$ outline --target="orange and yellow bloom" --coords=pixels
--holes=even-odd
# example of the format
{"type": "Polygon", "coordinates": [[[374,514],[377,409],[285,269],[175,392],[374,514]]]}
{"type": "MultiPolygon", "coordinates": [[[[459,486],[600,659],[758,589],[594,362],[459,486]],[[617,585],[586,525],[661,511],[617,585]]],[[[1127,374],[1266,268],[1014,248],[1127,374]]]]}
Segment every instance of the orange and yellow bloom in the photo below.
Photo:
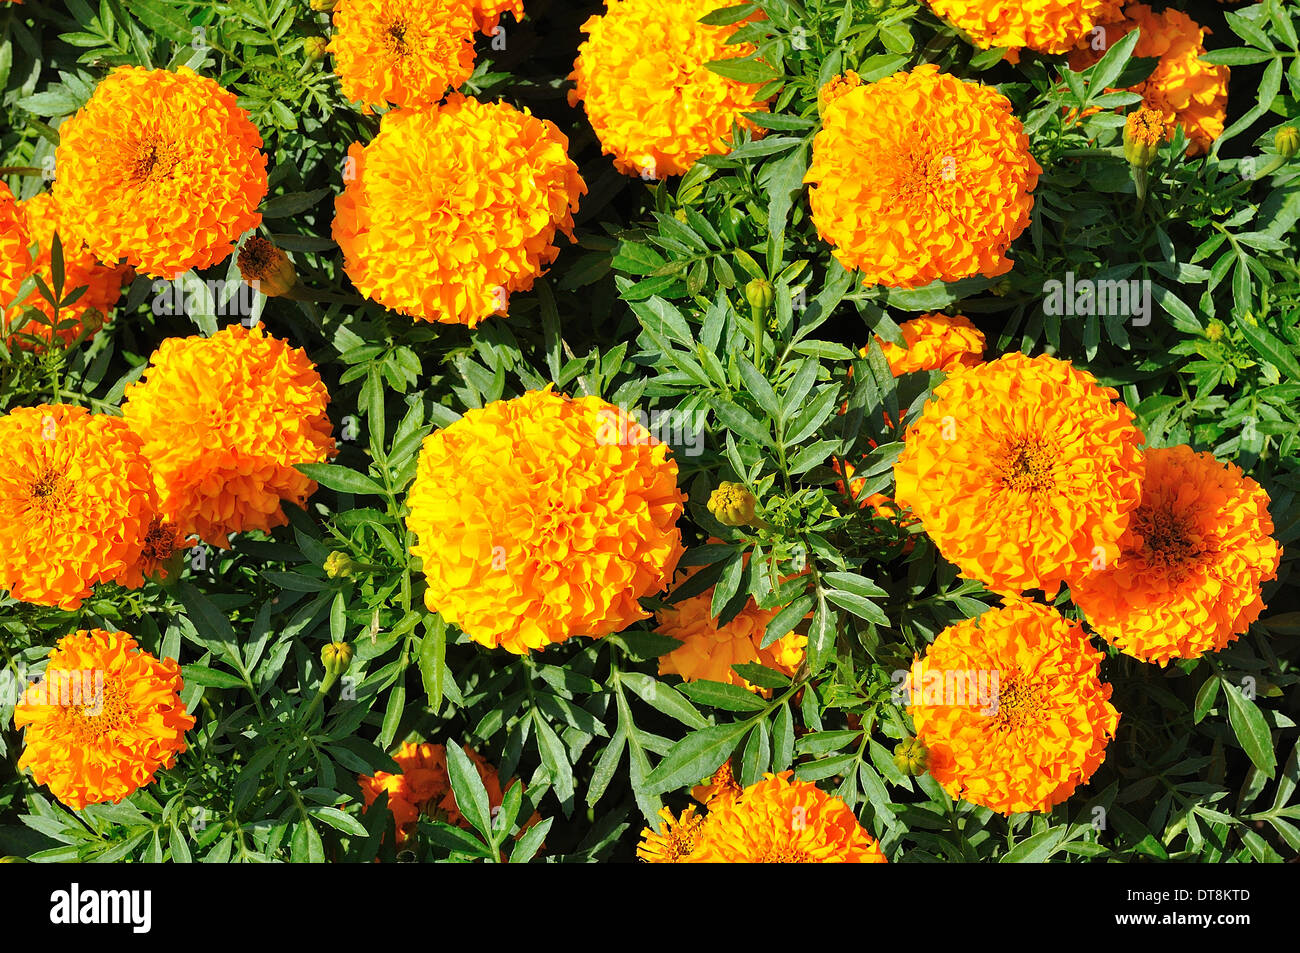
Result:
{"type": "MultiPolygon", "coordinates": [[[[908,373],[938,370],[948,372],[961,368],[975,366],[981,363],[985,344],[984,335],[965,315],[923,314],[899,325],[906,346],[900,346],[876,337],[895,377],[908,373]]],[[[866,357],[867,348],[863,348],[860,353],[866,357]]]]}
{"type": "Polygon", "coordinates": [[[930,8],[966,33],[981,48],[1001,47],[1016,52],[1026,47],[1049,55],[1065,53],[1090,34],[1098,24],[1110,22],[1118,16],[1123,0],[995,0],[928,0],[930,8]]]}

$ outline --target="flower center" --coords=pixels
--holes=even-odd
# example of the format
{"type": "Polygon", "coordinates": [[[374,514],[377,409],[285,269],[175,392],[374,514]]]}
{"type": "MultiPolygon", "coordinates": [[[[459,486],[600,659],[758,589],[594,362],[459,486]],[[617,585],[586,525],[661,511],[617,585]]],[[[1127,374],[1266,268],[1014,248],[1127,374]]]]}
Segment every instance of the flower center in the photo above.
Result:
{"type": "Polygon", "coordinates": [[[156,562],[163,562],[169,559],[177,548],[177,533],[175,525],[166,522],[158,517],[154,517],[146,533],[143,549],[144,558],[149,561],[156,562]]]}
{"type": "Polygon", "coordinates": [[[1211,546],[1197,531],[1191,520],[1167,507],[1158,510],[1147,506],[1140,506],[1132,519],[1132,530],[1143,538],[1143,554],[1150,565],[1175,573],[1186,570],[1211,552],[1211,546]]]}
{"type": "Polygon", "coordinates": [[[409,47],[406,36],[408,27],[407,22],[401,18],[391,23],[383,35],[390,52],[399,57],[405,57],[409,52],[409,47]]]}
{"type": "Polygon", "coordinates": [[[1005,730],[1022,727],[1037,720],[1038,713],[1043,701],[1040,692],[1033,686],[1017,679],[1010,679],[1004,684],[999,685],[996,696],[996,712],[993,719],[996,727],[1005,730]]]}
{"type": "Polygon", "coordinates": [[[62,503],[71,485],[69,480],[62,473],[51,466],[47,466],[29,487],[31,508],[43,511],[48,511],[58,508],[62,503]]]}
{"type": "Polygon", "coordinates": [[[772,845],[758,858],[757,863],[806,863],[810,861],[810,856],[808,852],[792,845],[772,845]]]}
{"type": "Polygon", "coordinates": [[[1057,455],[1053,446],[1047,441],[1031,437],[1013,439],[1006,447],[996,466],[1002,486],[1007,489],[1032,493],[1048,490],[1054,486],[1057,455]]]}
{"type": "Polygon", "coordinates": [[[80,695],[72,699],[73,703],[64,708],[66,724],[73,737],[80,742],[87,743],[99,740],[106,735],[123,727],[129,715],[127,691],[119,682],[100,677],[95,679],[83,678],[80,695]]]}
{"type": "Polygon", "coordinates": [[[908,201],[927,196],[935,192],[943,182],[949,182],[956,178],[956,159],[951,156],[938,156],[932,148],[914,147],[899,152],[895,165],[900,171],[895,187],[895,200],[908,201]]]}
{"type": "Polygon", "coordinates": [[[134,152],[128,157],[126,178],[129,183],[136,185],[163,181],[170,178],[180,161],[179,153],[175,146],[156,135],[147,135],[137,145],[134,152]]]}

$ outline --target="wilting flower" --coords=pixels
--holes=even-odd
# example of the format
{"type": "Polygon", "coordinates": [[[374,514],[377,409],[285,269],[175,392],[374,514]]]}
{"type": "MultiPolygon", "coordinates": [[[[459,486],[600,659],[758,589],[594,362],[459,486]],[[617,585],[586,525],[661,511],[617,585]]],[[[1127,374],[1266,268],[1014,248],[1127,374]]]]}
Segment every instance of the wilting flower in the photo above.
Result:
{"type": "Polygon", "coordinates": [[[162,512],[185,535],[196,534],[211,545],[225,548],[228,534],[256,529],[265,531],[288,522],[281,509],[282,500],[302,507],[317,485],[294,468],[297,464],[324,462],[334,451],[326,388],[305,352],[255,328],[232,324],[211,337],[168,338],[152,356],[142,382],[127,386],[123,417],[142,439],[160,495],[162,512]]]}
{"type": "Polygon", "coordinates": [[[155,516],[151,521],[146,531],[141,558],[141,571],[144,576],[165,579],[175,571],[174,563],[177,553],[184,548],[185,540],[178,532],[176,525],[160,516],[155,516]]]}
{"type": "Polygon", "coordinates": [[[1011,4],[1003,0],[927,0],[932,9],[966,33],[981,48],[1001,47],[1014,51],[1026,48],[1049,54],[1060,54],[1070,50],[1099,24],[1115,20],[1124,0],[1019,0],[1011,4]]]}
{"type": "MultiPolygon", "coordinates": [[[[58,324],[73,323],[54,332],[65,344],[73,341],[84,327],[91,333],[98,330],[109,318],[121,294],[122,284],[132,276],[130,267],[104,265],[92,255],[78,233],[75,222],[52,194],[43,192],[19,204],[27,236],[39,247],[31,269],[56,294],[52,265],[53,239],[57,232],[61,243],[64,277],[61,297],[66,297],[79,288],[86,288],[77,300],[59,309],[58,324]]],[[[23,311],[34,309],[44,315],[48,321],[31,320],[21,326],[21,332],[48,340],[51,334],[49,322],[55,321],[54,306],[34,287],[32,292],[5,314],[6,327],[12,329],[23,311]]],[[[0,309],[14,301],[0,291],[0,309]]]]}
{"type": "Polygon", "coordinates": [[[250,286],[268,297],[278,297],[287,295],[299,285],[298,275],[286,252],[260,236],[251,236],[242,246],[237,257],[237,263],[242,279],[250,286]]]}
{"type": "Polygon", "coordinates": [[[1195,658],[1228,645],[1256,619],[1263,608],[1261,584],[1276,577],[1280,555],[1268,509],[1269,495],[1238,467],[1183,445],[1146,450],[1142,499],[1121,539],[1119,559],[1104,569],[1071,582],[1071,595],[1093,628],[1128,655],[1165,665],[1172,658],[1195,658]]]}
{"type": "Polygon", "coordinates": [[[705,817],[698,813],[695,805],[688,805],[678,819],[668,808],[661,808],[658,816],[663,820],[657,831],[649,827],[643,828],[642,839],[636,852],[639,859],[652,863],[685,863],[695,849],[705,817]]]}
{"type": "Polygon", "coordinates": [[[977,275],[996,277],[1011,270],[1008,248],[1030,222],[1034,188],[1042,170],[1029,152],[1029,141],[1008,100],[993,88],[962,81],[929,63],[867,85],[841,80],[826,97],[822,128],[814,138],[812,163],[805,180],[814,184],[809,196],[815,225],[845,268],[861,270],[864,284],[912,288],[940,279],[950,281],[977,275]]]}
{"type": "Polygon", "coordinates": [[[398,4],[388,0],[340,0],[333,13],[334,33],[328,48],[334,56],[335,69],[347,99],[370,106],[389,104],[413,107],[429,107],[439,102],[449,89],[461,86],[473,73],[475,54],[473,39],[476,26],[474,4],[465,0],[406,0],[398,4]]]}
{"type": "MultiPolygon", "coordinates": [[[[397,844],[401,844],[415,831],[421,813],[466,829],[472,826],[457,807],[448,772],[445,746],[439,744],[405,742],[393,758],[401,768],[399,773],[378,772],[373,776],[360,776],[358,780],[367,810],[382,792],[388,792],[388,809],[394,816],[397,844]]],[[[462,748],[474,765],[487,792],[491,808],[500,806],[503,800],[502,786],[496,769],[467,745],[462,748]]]]}
{"type": "Polygon", "coordinates": [[[702,155],[727,153],[734,123],[757,133],[758,129],[743,113],[767,110],[766,101],[755,99],[761,84],[740,83],[707,69],[706,62],[750,55],[756,49],[749,43],[730,45],[726,42],[737,26],[716,27],[699,23],[700,18],[728,4],[728,0],[607,0],[605,13],[588,18],[581,29],[589,36],[580,46],[571,77],[577,86],[569,95],[570,106],[581,102],[605,154],[612,155],[617,169],[626,174],[655,179],[685,173],[702,155]]]}
{"type": "Polygon", "coordinates": [[[945,628],[913,667],[907,686],[917,739],[926,746],[929,772],[951,795],[1005,814],[1048,810],[1070,797],[1104,761],[1106,746],[1115,733],[1120,715],[1109,702],[1112,687],[1099,681],[1098,670],[1103,654],[1093,649],[1079,624],[1065,619],[1055,609],[1036,603],[1015,602],[945,628]]]}
{"type": "MultiPolygon", "coordinates": [[[[1189,142],[1187,154],[1193,156],[1204,153],[1223,131],[1226,112],[1229,66],[1203,62],[1201,58],[1207,51],[1202,41],[1207,31],[1181,11],[1169,7],[1156,14],[1147,4],[1131,4],[1124,9],[1124,20],[1106,24],[1106,47],[1112,46],[1135,28],[1140,28],[1140,37],[1133,51],[1133,57],[1159,58],[1159,62],[1151,76],[1131,89],[1142,96],[1146,105],[1162,114],[1167,125],[1182,124],[1189,142]]],[[[1097,62],[1105,53],[1084,42],[1069,57],[1070,68],[1079,72],[1097,62]]]]}
{"type": "Polygon", "coordinates": [[[814,783],[791,779],[792,772],[786,771],[750,785],[736,800],[714,802],[687,861],[693,863],[883,863],[887,861],[876,840],[864,830],[850,808],[842,800],[825,794],[814,783]]]}
{"type": "Polygon", "coordinates": [[[135,588],[143,584],[140,565],[147,530],[159,507],[142,442],[121,418],[91,414],[83,408],[59,404],[16,408],[0,418],[0,587],[18,600],[76,610],[97,583],[112,582],[135,588]]]}
{"type": "Polygon", "coordinates": [[[1092,375],[1048,355],[1030,358],[1015,351],[989,363],[952,375],[940,384],[905,437],[905,446],[895,465],[896,499],[918,516],[940,552],[964,572],[997,592],[1015,594],[1031,588],[1054,594],[1063,580],[1075,579],[1118,558],[1120,538],[1141,495],[1143,437],[1113,389],[1100,386],[1092,375]]]}
{"type": "Polygon", "coordinates": [[[572,238],[573,214],[586,187],[568,153],[568,139],[552,124],[504,103],[487,104],[456,95],[437,108],[419,112],[401,110],[384,115],[379,133],[368,146],[350,146],[345,190],[337,199],[333,234],[344,253],[346,272],[361,293],[395,311],[429,321],[474,325],[493,313],[506,314],[511,292],[529,289],[559,253],[555,243],[557,232],[572,238]]]}
{"type": "Polygon", "coordinates": [[[762,692],[733,670],[732,665],[756,663],[793,677],[804,661],[807,637],[791,632],[764,648],[760,648],[768,623],[778,614],[779,608],[768,610],[759,608],[751,598],[737,615],[724,625],[710,613],[714,586],[704,592],[664,607],[656,612],[656,632],[681,641],[682,645],[660,658],[659,674],[677,674],[687,681],[704,679],[738,685],[757,692],[762,692]]]}
{"type": "Polygon", "coordinates": [[[96,629],[79,631],[60,640],[50,657],[41,680],[30,687],[14,711],[15,729],[27,728],[19,768],[30,768],[35,783],[47,785],[53,795],[74,811],[99,802],[118,802],[152,781],[159,768],[169,768],[186,748],[184,733],[196,724],[178,696],[183,683],[176,659],[160,660],[141,649],[129,634],[96,629]]]}
{"type": "Polygon", "coordinates": [[[148,276],[170,279],[189,269],[209,267],[228,258],[238,237],[262,222],[258,206],[267,193],[266,161],[260,135],[232,93],[183,66],[175,72],[122,65],[101,82],[85,106],[61,126],[54,194],[61,207],[75,213],[78,231],[95,256],[105,262],[126,261],[148,276]]]}
{"type": "Polygon", "coordinates": [[[522,654],[577,635],[604,637],[648,616],[637,600],[665,589],[683,551],[677,524],[686,499],[677,486],[677,466],[668,449],[626,412],[594,397],[571,399],[547,390],[477,408],[425,440],[410,495],[408,525],[419,537],[413,553],[421,558],[428,583],[426,604],[483,645],[522,654]]]}
{"type": "MultiPolygon", "coordinates": [[[[981,363],[985,344],[984,335],[965,315],[923,314],[899,325],[906,345],[902,347],[877,337],[895,378],[907,373],[938,370],[948,372],[964,367],[972,367],[981,363]]],[[[864,347],[860,353],[865,357],[868,349],[864,347]]]]}

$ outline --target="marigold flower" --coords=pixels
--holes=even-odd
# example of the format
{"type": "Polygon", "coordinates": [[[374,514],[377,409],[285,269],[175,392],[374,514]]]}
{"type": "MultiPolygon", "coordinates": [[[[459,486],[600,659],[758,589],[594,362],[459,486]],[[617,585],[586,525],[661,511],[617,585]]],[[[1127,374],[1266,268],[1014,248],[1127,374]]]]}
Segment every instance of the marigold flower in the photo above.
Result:
{"type": "Polygon", "coordinates": [[[261,136],[231,92],[184,66],[174,72],[122,65],[101,82],[85,106],[61,126],[54,195],[62,208],[75,210],[78,230],[93,254],[105,263],[124,259],[145,275],[169,279],[192,268],[207,268],[228,258],[238,237],[262,222],[258,207],[267,192],[268,183],[261,136]]]}
{"type": "Polygon", "coordinates": [[[183,683],[176,659],[160,660],[140,649],[130,634],[95,629],[78,631],[61,639],[51,654],[41,680],[29,687],[14,711],[15,729],[27,728],[19,768],[30,768],[34,782],[45,785],[60,802],[75,810],[101,802],[116,803],[152,781],[159,768],[169,768],[186,748],[184,734],[196,724],[178,696],[183,683]]]}
{"type": "Polygon", "coordinates": [[[268,297],[286,296],[300,284],[296,270],[285,252],[268,240],[259,236],[251,236],[242,246],[237,257],[237,265],[245,283],[268,297]]]}
{"type": "Polygon", "coordinates": [[[688,805],[678,819],[668,808],[662,808],[657,815],[663,820],[657,831],[649,827],[643,829],[642,838],[636,852],[639,859],[652,863],[685,863],[694,850],[706,818],[697,812],[696,805],[688,805]]]}
{"type": "Polygon", "coordinates": [[[724,762],[704,784],[696,786],[692,789],[692,797],[707,807],[713,804],[714,800],[732,801],[744,791],[742,787],[735,778],[731,764],[729,760],[724,762]]]}
{"type": "Polygon", "coordinates": [[[516,21],[522,20],[524,15],[524,5],[523,0],[471,0],[471,7],[477,28],[480,32],[490,36],[495,35],[502,14],[510,12],[516,21]]]}
{"type": "Polygon", "coordinates": [[[27,230],[27,223],[18,203],[7,185],[0,180],[0,322],[0,337],[8,337],[10,319],[6,307],[17,298],[24,283],[32,271],[32,259],[30,251],[32,240],[27,230]]]}
{"type": "Polygon", "coordinates": [[[616,169],[626,174],[656,179],[684,173],[702,156],[729,152],[733,123],[759,134],[763,131],[742,114],[767,111],[766,101],[755,98],[761,86],[728,79],[706,68],[706,62],[751,55],[756,47],[747,43],[727,45],[737,26],[714,27],[699,23],[700,18],[728,4],[730,0],[607,0],[605,13],[590,17],[581,28],[589,36],[580,46],[571,76],[577,87],[568,94],[572,107],[581,102],[605,154],[612,155],[616,169]]]}
{"type": "Polygon", "coordinates": [[[939,385],[904,438],[905,446],[894,467],[897,503],[911,508],[941,553],[970,578],[978,579],[995,592],[1013,594],[1039,588],[1052,597],[1062,583],[1117,559],[1120,539],[1141,496],[1143,435],[1132,425],[1133,413],[1118,400],[1115,389],[1100,386],[1092,375],[1048,355],[1030,358],[1015,351],[989,363],[954,374],[939,385]]]}
{"type": "MultiPolygon", "coordinates": [[[[38,253],[30,268],[55,292],[52,264],[53,240],[56,232],[60,238],[64,271],[62,296],[66,297],[79,287],[86,289],[76,301],[58,310],[59,325],[69,321],[76,323],[54,332],[65,343],[71,343],[84,328],[93,334],[111,318],[112,311],[120,297],[123,283],[130,279],[132,272],[129,267],[104,265],[91,254],[77,231],[76,224],[51,193],[41,193],[19,204],[18,209],[23,219],[27,237],[38,246],[38,253]]],[[[23,300],[4,314],[6,328],[12,329],[26,309],[36,309],[52,323],[55,317],[54,308],[35,287],[23,300]]],[[[21,325],[21,332],[48,340],[51,334],[49,323],[33,320],[21,325]]],[[[14,305],[13,297],[0,290],[0,311],[7,304],[14,305]]]]}
{"type": "Polygon", "coordinates": [[[814,783],[791,779],[792,772],[786,771],[751,785],[733,801],[715,802],[686,862],[695,863],[883,863],[887,861],[876,840],[864,830],[850,808],[841,800],[823,793],[814,783]]]}
{"type": "Polygon", "coordinates": [[[573,213],[587,188],[567,153],[568,139],[552,124],[504,103],[483,103],[456,95],[437,108],[418,112],[401,110],[384,115],[379,135],[367,146],[351,145],[345,190],[337,199],[333,235],[345,254],[345,270],[360,292],[388,308],[424,320],[473,326],[492,313],[506,314],[511,292],[529,289],[559,253],[555,240],[558,232],[572,239],[573,213]],[[476,158],[472,168],[462,160],[471,155],[476,158]]]}
{"type": "Polygon", "coordinates": [[[1147,449],[1141,500],[1121,540],[1118,561],[1071,583],[1071,595],[1094,629],[1124,653],[1165,666],[1170,659],[1199,657],[1206,652],[1219,650],[1236,639],[1262,612],[1261,583],[1276,578],[1281,552],[1273,537],[1268,494],[1236,465],[1216,461],[1212,454],[1183,446],[1147,449]]]}
{"type": "Polygon", "coordinates": [[[280,506],[283,500],[302,507],[317,485],[294,468],[297,464],[324,462],[334,451],[326,388],[305,352],[263,332],[233,323],[211,337],[169,338],[155,352],[141,382],[127,386],[123,417],[142,438],[160,496],[162,512],[186,535],[195,534],[214,546],[226,548],[228,534],[256,529],[265,531],[288,522],[280,506]]]}
{"type": "Polygon", "coordinates": [[[96,584],[110,581],[134,588],[143,584],[140,566],[146,531],[158,509],[158,501],[141,441],[120,418],[91,414],[83,408],[57,404],[16,408],[0,418],[0,588],[22,601],[75,610],[96,584]]]}
{"type": "Polygon", "coordinates": [[[793,677],[804,661],[807,638],[792,631],[765,648],[759,648],[768,624],[778,613],[780,609],[760,609],[751,597],[738,615],[722,626],[710,612],[714,586],[704,592],[664,607],[656,612],[656,632],[680,640],[683,644],[660,658],[659,674],[677,674],[687,681],[703,679],[738,685],[760,694],[771,694],[749,682],[733,670],[732,665],[756,663],[793,677]]]}
{"type": "Polygon", "coordinates": [[[601,637],[649,616],[636,600],[665,589],[683,551],[677,524],[686,498],[677,486],[678,469],[667,448],[626,412],[594,397],[570,399],[547,389],[476,409],[425,439],[409,501],[408,525],[419,537],[413,553],[421,558],[428,583],[425,604],[483,645],[521,654],[579,635],[601,637]]]}
{"type": "Polygon", "coordinates": [[[405,0],[397,5],[387,0],[340,0],[333,13],[334,32],[328,49],[334,56],[335,68],[347,99],[364,104],[365,109],[390,103],[397,106],[428,107],[438,103],[449,89],[461,86],[473,73],[475,57],[473,38],[476,26],[474,4],[465,0],[405,0]]]}
{"type": "MultiPolygon", "coordinates": [[[[907,346],[901,347],[876,336],[895,378],[907,373],[938,370],[948,372],[981,364],[985,341],[983,333],[965,316],[930,313],[903,322],[899,327],[907,346]]],[[[868,348],[864,347],[860,352],[863,357],[867,356],[868,348]]]]}
{"type": "Polygon", "coordinates": [[[1138,169],[1147,169],[1158,155],[1160,144],[1168,138],[1168,126],[1161,112],[1139,103],[1137,108],[1131,111],[1126,117],[1124,137],[1124,154],[1129,163],[1138,169]]]}
{"type": "MultiPolygon", "coordinates": [[[[1204,154],[1224,129],[1230,71],[1228,66],[1206,63],[1200,59],[1206,52],[1203,40],[1207,31],[1180,10],[1168,8],[1156,13],[1147,4],[1131,4],[1124,9],[1124,19],[1105,25],[1107,48],[1140,26],[1140,36],[1132,56],[1160,59],[1149,78],[1130,89],[1142,96],[1146,105],[1162,114],[1167,124],[1182,124],[1189,142],[1187,156],[1204,154]]],[[[1082,43],[1069,57],[1070,68],[1078,72],[1096,63],[1105,50],[1094,50],[1091,43],[1082,43]]]]}
{"type": "Polygon", "coordinates": [[[965,82],[928,63],[868,85],[842,84],[825,105],[822,128],[814,138],[812,163],[804,181],[815,184],[808,194],[817,230],[846,268],[861,270],[864,284],[909,288],[978,275],[995,277],[1010,271],[1009,246],[1030,223],[1034,187],[1042,170],[1029,152],[1029,141],[1008,100],[993,88],[965,82]]]}
{"type": "Polygon", "coordinates": [[[914,666],[907,683],[917,739],[926,746],[929,772],[951,795],[1005,814],[1048,810],[1070,797],[1104,761],[1106,745],[1115,733],[1120,715],[1109,702],[1112,687],[1099,681],[1098,670],[1103,654],[1093,649],[1080,625],[1041,603],[1014,602],[945,628],[914,666]]]}
{"type": "Polygon", "coordinates": [[[736,527],[754,524],[759,520],[756,514],[757,500],[753,493],[742,483],[723,481],[711,494],[708,503],[708,511],[723,525],[736,527]]]}
{"type": "Polygon", "coordinates": [[[975,44],[984,49],[1000,47],[1015,51],[1026,48],[1049,54],[1061,54],[1069,51],[1099,24],[1107,23],[1118,17],[1123,0],[1020,0],[1012,4],[1001,0],[927,0],[932,9],[967,34],[975,44]]]}
{"type": "MultiPolygon", "coordinates": [[[[378,772],[373,776],[362,775],[358,779],[366,809],[370,808],[381,792],[388,792],[388,808],[395,820],[396,841],[399,846],[415,831],[421,813],[469,830],[472,826],[457,807],[447,768],[446,748],[441,744],[405,742],[393,758],[401,768],[400,773],[378,772]]],[[[464,751],[474,765],[487,791],[490,807],[499,807],[503,800],[503,790],[497,770],[469,746],[463,746],[464,751]]]]}

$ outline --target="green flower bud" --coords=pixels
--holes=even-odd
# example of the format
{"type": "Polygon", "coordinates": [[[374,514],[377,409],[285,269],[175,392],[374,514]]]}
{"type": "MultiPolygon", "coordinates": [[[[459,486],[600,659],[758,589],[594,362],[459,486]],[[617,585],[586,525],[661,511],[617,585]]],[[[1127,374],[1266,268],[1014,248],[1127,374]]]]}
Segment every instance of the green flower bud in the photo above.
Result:
{"type": "Polygon", "coordinates": [[[304,55],[308,62],[313,63],[324,59],[327,53],[328,41],[326,38],[319,36],[309,36],[304,39],[303,47],[304,55]]]}
{"type": "Polygon", "coordinates": [[[333,10],[337,4],[338,0],[310,0],[309,6],[313,11],[322,12],[329,12],[333,10]]]}
{"type": "Polygon", "coordinates": [[[917,738],[912,738],[899,743],[893,751],[895,765],[900,771],[909,776],[917,776],[925,772],[928,762],[928,751],[924,744],[917,738]]]}
{"type": "Polygon", "coordinates": [[[331,642],[322,647],[321,653],[321,659],[326,671],[326,676],[331,682],[344,674],[348,669],[354,653],[351,644],[344,642],[331,642]]]}
{"type": "Polygon", "coordinates": [[[764,315],[772,306],[774,301],[774,294],[771,284],[763,279],[753,279],[745,286],[745,297],[753,312],[764,315]]]}
{"type": "Polygon", "coordinates": [[[708,504],[709,512],[723,525],[737,527],[757,523],[756,514],[756,497],[742,484],[723,481],[711,495],[708,504]]]}
{"type": "Polygon", "coordinates": [[[1274,141],[1276,150],[1282,155],[1289,159],[1300,153],[1300,131],[1294,126],[1284,126],[1277,130],[1274,141]]]}
{"type": "Polygon", "coordinates": [[[328,578],[352,578],[356,572],[356,563],[346,552],[334,551],[328,555],[323,565],[328,578]]]}

